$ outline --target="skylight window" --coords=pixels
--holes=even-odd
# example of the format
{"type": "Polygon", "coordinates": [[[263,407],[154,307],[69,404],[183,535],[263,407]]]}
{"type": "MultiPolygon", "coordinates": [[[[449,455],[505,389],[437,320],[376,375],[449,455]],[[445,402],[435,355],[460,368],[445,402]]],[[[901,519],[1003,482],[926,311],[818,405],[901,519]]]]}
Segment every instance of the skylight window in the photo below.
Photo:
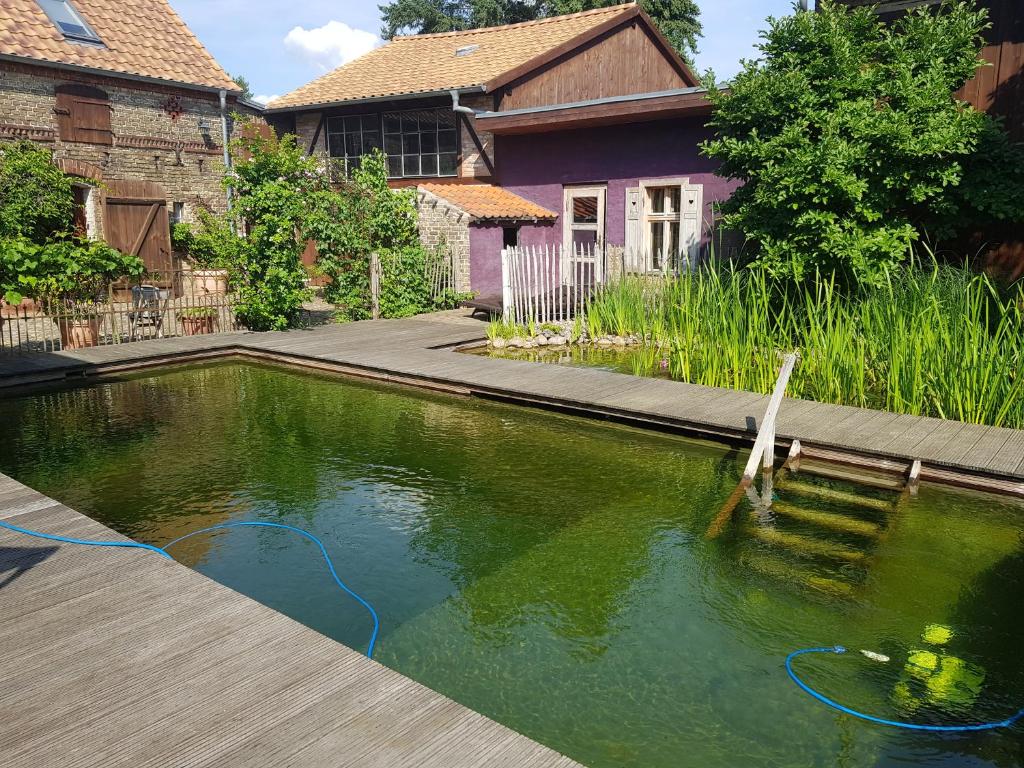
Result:
{"type": "Polygon", "coordinates": [[[70,0],[37,0],[38,4],[66,38],[71,40],[102,44],[101,40],[95,32],[72,5],[70,0]]]}
{"type": "Polygon", "coordinates": [[[478,44],[474,44],[457,48],[455,52],[456,57],[460,57],[467,56],[478,50],[479,46],[478,44]]]}

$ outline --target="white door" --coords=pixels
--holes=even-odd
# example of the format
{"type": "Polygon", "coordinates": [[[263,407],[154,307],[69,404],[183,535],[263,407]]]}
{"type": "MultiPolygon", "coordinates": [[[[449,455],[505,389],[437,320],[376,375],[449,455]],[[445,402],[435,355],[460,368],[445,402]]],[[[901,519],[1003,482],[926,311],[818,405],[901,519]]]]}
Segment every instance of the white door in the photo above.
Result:
{"type": "Polygon", "coordinates": [[[581,277],[587,282],[603,282],[603,256],[605,241],[605,223],[606,187],[602,186],[564,187],[563,232],[563,254],[568,258],[563,258],[563,276],[569,279],[569,273],[576,276],[573,282],[580,282],[581,277]]]}

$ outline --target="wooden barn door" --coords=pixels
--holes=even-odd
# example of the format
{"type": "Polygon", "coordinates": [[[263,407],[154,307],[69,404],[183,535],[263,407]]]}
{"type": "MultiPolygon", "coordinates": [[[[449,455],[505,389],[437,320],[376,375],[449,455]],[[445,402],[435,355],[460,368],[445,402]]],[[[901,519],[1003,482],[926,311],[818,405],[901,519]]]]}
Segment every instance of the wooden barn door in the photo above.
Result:
{"type": "Polygon", "coordinates": [[[113,247],[123,252],[141,258],[150,275],[147,279],[150,283],[165,287],[172,286],[175,266],[170,243],[169,223],[166,199],[158,185],[147,182],[110,182],[106,198],[104,227],[106,241],[113,247]]]}

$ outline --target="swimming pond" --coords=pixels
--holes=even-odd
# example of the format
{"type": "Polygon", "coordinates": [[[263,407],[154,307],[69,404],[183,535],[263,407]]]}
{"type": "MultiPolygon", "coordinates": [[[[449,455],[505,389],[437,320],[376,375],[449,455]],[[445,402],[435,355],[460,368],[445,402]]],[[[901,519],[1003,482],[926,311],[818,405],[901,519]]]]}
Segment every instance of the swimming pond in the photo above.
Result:
{"type": "MultiPolygon", "coordinates": [[[[758,517],[748,505],[713,539],[706,531],[737,480],[746,455],[723,446],[492,403],[361,384],[254,365],[224,363],[0,400],[0,470],[140,541],[161,545],[187,532],[227,521],[260,520],[299,525],[323,539],[345,580],[375,605],[383,623],[375,659],[590,766],[1024,766],[1020,730],[942,738],[887,729],[842,717],[801,693],[786,677],[782,660],[794,648],[838,643],[888,654],[888,665],[855,656],[808,659],[800,673],[829,695],[866,712],[923,722],[998,720],[1021,708],[1024,662],[1021,655],[1024,503],[927,486],[914,499],[804,475],[779,488],[775,513],[758,517]]],[[[180,543],[176,558],[352,647],[365,650],[371,627],[367,613],[332,584],[313,544],[276,531],[233,529],[180,543]]]]}

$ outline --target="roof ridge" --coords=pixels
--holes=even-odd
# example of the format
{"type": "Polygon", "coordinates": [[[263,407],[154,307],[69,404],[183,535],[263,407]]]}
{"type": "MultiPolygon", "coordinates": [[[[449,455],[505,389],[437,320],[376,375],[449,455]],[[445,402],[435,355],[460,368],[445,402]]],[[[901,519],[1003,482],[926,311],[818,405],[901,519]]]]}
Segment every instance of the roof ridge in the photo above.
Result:
{"type": "Polygon", "coordinates": [[[638,4],[634,0],[613,6],[607,6],[574,13],[547,17],[527,21],[501,25],[443,32],[406,35],[396,35],[388,42],[397,42],[429,38],[452,37],[477,34],[494,31],[535,26],[593,15],[619,13],[638,4]]]}

